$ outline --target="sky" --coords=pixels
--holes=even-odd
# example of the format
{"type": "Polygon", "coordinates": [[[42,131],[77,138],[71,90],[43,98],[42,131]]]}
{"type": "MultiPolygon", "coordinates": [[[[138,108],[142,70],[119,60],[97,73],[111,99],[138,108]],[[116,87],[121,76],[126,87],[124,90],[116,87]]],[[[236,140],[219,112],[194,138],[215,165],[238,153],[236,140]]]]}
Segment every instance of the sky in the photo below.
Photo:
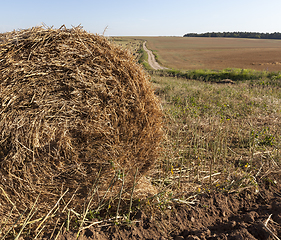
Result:
{"type": "Polygon", "coordinates": [[[139,1],[131,0],[0,0],[0,32],[4,32],[28,28],[44,24],[49,27],[58,28],[64,24],[68,28],[80,25],[88,32],[102,34],[106,36],[182,36],[187,33],[222,32],[234,31],[261,32],[267,33],[277,32],[281,32],[281,21],[280,16],[281,0],[168,0],[143,0],[139,1]]]}

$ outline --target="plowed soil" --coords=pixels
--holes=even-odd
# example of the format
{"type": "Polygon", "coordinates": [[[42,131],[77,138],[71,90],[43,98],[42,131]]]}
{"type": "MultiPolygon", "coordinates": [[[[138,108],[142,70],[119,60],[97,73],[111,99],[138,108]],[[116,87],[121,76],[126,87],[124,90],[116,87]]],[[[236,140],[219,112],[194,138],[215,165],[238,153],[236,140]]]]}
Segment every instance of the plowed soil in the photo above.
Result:
{"type": "MultiPolygon", "coordinates": [[[[281,192],[279,176],[275,173],[275,177],[268,181],[262,180],[258,192],[253,189],[246,189],[239,193],[223,193],[219,192],[213,193],[204,193],[197,196],[197,201],[195,205],[179,204],[172,205],[170,210],[161,211],[157,212],[146,209],[135,213],[133,223],[129,225],[111,225],[105,224],[87,229],[78,239],[96,239],[100,240],[105,239],[172,239],[180,240],[182,239],[189,240],[206,240],[243,239],[258,239],[262,240],[271,239],[278,239],[272,235],[281,236],[281,192]]],[[[64,240],[71,240],[76,238],[76,233],[66,232],[58,238],[64,240]]],[[[43,239],[50,239],[46,237],[43,239]]]]}
{"type": "Polygon", "coordinates": [[[147,40],[147,47],[152,50],[156,51],[159,59],[163,65],[170,68],[186,70],[203,69],[221,70],[228,68],[255,69],[253,70],[280,71],[281,69],[281,60],[280,56],[281,50],[281,40],[265,39],[248,39],[226,38],[174,37],[145,37],[142,39],[147,40]]]}

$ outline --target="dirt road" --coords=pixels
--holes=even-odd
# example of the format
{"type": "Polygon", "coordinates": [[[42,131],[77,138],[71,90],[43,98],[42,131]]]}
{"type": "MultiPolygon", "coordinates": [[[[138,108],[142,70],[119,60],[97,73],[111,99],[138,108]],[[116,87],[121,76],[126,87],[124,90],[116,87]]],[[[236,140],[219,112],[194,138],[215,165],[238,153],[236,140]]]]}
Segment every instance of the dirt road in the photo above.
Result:
{"type": "Polygon", "coordinates": [[[167,68],[160,66],[158,62],[156,61],[154,56],[152,52],[153,51],[148,50],[146,46],[146,40],[143,44],[143,47],[146,52],[147,52],[148,56],[148,62],[152,69],[153,68],[155,70],[167,69],[167,68]]]}

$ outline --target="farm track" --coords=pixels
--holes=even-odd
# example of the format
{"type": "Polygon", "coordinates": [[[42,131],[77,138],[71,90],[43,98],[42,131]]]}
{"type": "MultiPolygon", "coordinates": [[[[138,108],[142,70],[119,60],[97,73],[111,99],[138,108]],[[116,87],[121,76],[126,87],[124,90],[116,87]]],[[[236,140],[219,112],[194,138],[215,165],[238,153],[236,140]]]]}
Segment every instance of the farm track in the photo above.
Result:
{"type": "Polygon", "coordinates": [[[167,69],[167,68],[160,66],[160,64],[156,61],[154,56],[152,52],[152,50],[151,52],[148,48],[147,50],[146,44],[146,40],[143,44],[143,47],[146,52],[147,52],[148,56],[148,62],[152,69],[153,68],[154,70],[158,70],[167,69]]]}

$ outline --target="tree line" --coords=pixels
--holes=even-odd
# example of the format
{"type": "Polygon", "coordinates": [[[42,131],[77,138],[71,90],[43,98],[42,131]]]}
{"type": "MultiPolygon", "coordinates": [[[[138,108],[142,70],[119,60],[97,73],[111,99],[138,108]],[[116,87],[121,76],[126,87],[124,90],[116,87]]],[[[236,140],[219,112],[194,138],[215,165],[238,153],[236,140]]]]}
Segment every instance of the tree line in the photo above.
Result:
{"type": "Polygon", "coordinates": [[[183,36],[186,37],[215,37],[234,38],[248,38],[267,39],[281,39],[281,33],[277,32],[272,33],[268,33],[250,32],[208,32],[206,33],[199,33],[201,34],[195,33],[188,33],[183,36]]]}

